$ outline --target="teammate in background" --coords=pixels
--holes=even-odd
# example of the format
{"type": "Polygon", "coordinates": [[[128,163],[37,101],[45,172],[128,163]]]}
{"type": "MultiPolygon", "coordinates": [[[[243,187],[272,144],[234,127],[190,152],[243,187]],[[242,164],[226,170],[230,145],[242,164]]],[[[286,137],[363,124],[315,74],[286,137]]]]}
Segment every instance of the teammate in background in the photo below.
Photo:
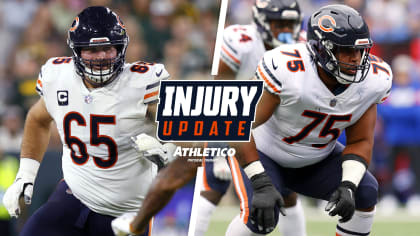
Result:
{"type": "MultiPolygon", "coordinates": [[[[306,41],[306,37],[305,32],[301,30],[302,21],[303,17],[297,0],[281,0],[261,1],[257,0],[252,8],[253,18],[253,23],[249,25],[233,25],[228,27],[224,30],[223,39],[221,50],[221,59],[219,63],[219,73],[216,79],[243,79],[247,80],[253,78],[259,61],[267,50],[270,50],[280,45],[306,41]]],[[[198,236],[204,235],[207,230],[211,216],[221,199],[226,192],[231,182],[231,174],[227,161],[225,157],[213,157],[214,162],[210,161],[203,161],[204,172],[203,181],[204,189],[201,194],[197,216],[197,221],[195,235],[198,236]]],[[[296,193],[285,188],[282,195],[285,202],[286,212],[286,216],[279,221],[279,229],[282,235],[287,236],[302,236],[306,235],[304,211],[296,193]]],[[[210,143],[209,146],[221,144],[210,143]]],[[[237,197],[241,198],[240,193],[237,197]]],[[[234,182],[235,185],[240,184],[234,182]]],[[[241,208],[245,207],[241,204],[241,208]]]]}
{"type": "Polygon", "coordinates": [[[265,53],[257,68],[256,77],[265,81],[265,90],[258,104],[251,142],[235,144],[238,160],[243,169],[239,169],[234,158],[229,158],[230,164],[234,165],[232,176],[244,187],[238,190],[246,195],[242,204],[248,207],[232,221],[228,229],[227,235],[254,235],[254,233],[266,234],[273,230],[278,220],[279,212],[284,205],[280,193],[285,187],[304,195],[329,201],[325,209],[331,216],[340,215],[336,230],[336,235],[344,236],[357,235],[369,235],[373,221],[378,190],[378,185],[376,180],[367,169],[371,159],[376,117],[376,104],[381,103],[389,96],[392,80],[391,68],[385,62],[369,53],[372,43],[367,24],[356,10],[344,5],[330,5],[320,9],[311,16],[308,23],[308,44],[283,45],[265,53]],[[340,134],[345,129],[347,138],[346,147],[336,141],[340,134]]]}
{"type": "MultiPolygon", "coordinates": [[[[157,167],[134,149],[130,138],[154,129],[146,120],[154,121],[154,117],[160,80],[166,79],[170,76],[161,64],[139,62],[132,64],[125,63],[126,50],[129,40],[125,27],[118,15],[107,7],[87,7],[77,16],[68,32],[68,44],[73,52],[73,57],[65,57],[51,58],[41,69],[36,88],[41,97],[32,107],[27,115],[22,143],[20,167],[15,181],[5,194],[3,201],[10,215],[16,217],[20,215],[19,199],[23,196],[25,204],[30,204],[36,175],[48,143],[52,120],[56,123],[63,145],[62,165],[64,180],[60,182],[48,201],[29,218],[20,235],[112,235],[111,222],[114,218],[128,212],[136,212],[141,205],[152,181],[157,172],[157,167]]],[[[151,226],[150,222],[143,235],[148,235],[151,226]]]]}
{"type": "Polygon", "coordinates": [[[247,80],[253,78],[259,61],[266,51],[284,44],[289,44],[306,41],[306,34],[301,28],[303,16],[298,3],[296,0],[277,0],[265,1],[257,0],[252,9],[253,20],[252,24],[246,25],[231,25],[224,30],[221,51],[221,57],[217,79],[242,79],[247,80]]]}

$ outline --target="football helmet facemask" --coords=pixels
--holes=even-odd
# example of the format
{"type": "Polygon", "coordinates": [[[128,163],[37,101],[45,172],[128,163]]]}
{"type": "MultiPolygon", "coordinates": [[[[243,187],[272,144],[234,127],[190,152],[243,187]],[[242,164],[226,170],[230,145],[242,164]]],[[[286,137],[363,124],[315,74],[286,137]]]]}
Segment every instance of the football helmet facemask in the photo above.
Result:
{"type": "Polygon", "coordinates": [[[302,22],[303,16],[301,12],[300,8],[296,0],[256,0],[256,2],[252,8],[253,21],[257,28],[263,39],[264,43],[273,48],[279,46],[283,44],[292,43],[298,40],[302,22]],[[275,20],[293,21],[293,33],[280,33],[278,36],[274,35],[270,27],[270,21],[275,20]]]}
{"type": "Polygon", "coordinates": [[[373,45],[367,25],[360,14],[352,8],[344,5],[330,5],[322,8],[311,16],[308,22],[307,41],[308,39],[308,48],[311,53],[314,60],[319,66],[331,76],[337,79],[338,82],[342,84],[359,83],[365,79],[370,68],[369,55],[370,49],[373,45]],[[341,50],[360,50],[361,58],[359,64],[346,63],[338,60],[337,56],[341,50]],[[351,71],[355,73],[344,73],[344,71],[351,71]]]}
{"type": "Polygon", "coordinates": [[[106,7],[98,6],[85,8],[74,20],[68,32],[68,37],[67,42],[73,53],[73,58],[77,74],[89,83],[95,86],[103,86],[113,81],[122,70],[125,62],[125,56],[127,47],[129,40],[124,24],[118,15],[106,7]],[[82,49],[99,46],[114,46],[117,50],[117,57],[109,59],[97,59],[89,60],[81,58],[81,53],[82,49]]]}

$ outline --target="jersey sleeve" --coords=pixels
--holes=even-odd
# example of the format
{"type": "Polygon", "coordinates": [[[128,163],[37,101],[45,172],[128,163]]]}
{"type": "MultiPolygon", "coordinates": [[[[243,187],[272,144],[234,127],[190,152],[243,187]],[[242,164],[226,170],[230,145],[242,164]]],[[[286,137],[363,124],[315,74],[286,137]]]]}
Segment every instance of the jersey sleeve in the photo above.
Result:
{"type": "Polygon", "coordinates": [[[258,64],[257,69],[255,74],[257,79],[265,81],[264,82],[264,86],[266,90],[273,94],[278,95],[281,93],[282,89],[282,84],[280,78],[277,77],[279,76],[273,72],[277,69],[279,65],[275,65],[273,62],[277,60],[272,57],[276,54],[272,52],[276,49],[272,49],[274,50],[267,51],[262,58],[258,64]]]}
{"type": "Polygon", "coordinates": [[[381,89],[379,92],[378,100],[375,102],[378,104],[380,104],[384,102],[389,96],[391,92],[392,83],[393,75],[392,71],[390,67],[387,63],[382,63],[381,66],[383,66],[388,73],[383,73],[383,75],[381,77],[384,82],[383,81],[381,89]]]}
{"type": "Polygon", "coordinates": [[[152,74],[151,78],[146,86],[145,94],[143,99],[144,103],[145,104],[146,104],[158,101],[159,95],[160,81],[163,80],[169,79],[170,76],[163,64],[155,64],[153,67],[152,74]]]}
{"type": "Polygon", "coordinates": [[[248,27],[239,25],[233,25],[226,28],[223,33],[223,40],[221,48],[220,57],[222,61],[226,64],[235,72],[239,70],[241,63],[241,58],[246,54],[245,51],[249,50],[252,46],[251,44],[253,39],[247,31],[251,30],[248,27]]]}
{"type": "Polygon", "coordinates": [[[35,87],[37,94],[38,92],[39,96],[43,97],[43,70],[44,66],[42,66],[38,75],[37,83],[36,84],[36,89],[35,87]]]}
{"type": "Polygon", "coordinates": [[[55,58],[51,58],[42,66],[41,67],[40,72],[39,72],[37,81],[36,86],[35,88],[37,93],[42,97],[44,97],[45,92],[45,88],[44,87],[52,73],[54,73],[54,70],[53,65],[58,63],[53,63],[58,60],[63,61],[61,58],[53,57],[55,58]]]}

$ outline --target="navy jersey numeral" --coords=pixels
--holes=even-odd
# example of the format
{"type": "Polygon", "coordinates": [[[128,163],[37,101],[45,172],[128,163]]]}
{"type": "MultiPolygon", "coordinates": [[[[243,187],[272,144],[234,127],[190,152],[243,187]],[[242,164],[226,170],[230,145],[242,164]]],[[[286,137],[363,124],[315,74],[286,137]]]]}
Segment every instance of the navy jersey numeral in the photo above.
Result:
{"type": "MultiPolygon", "coordinates": [[[[118,158],[118,150],[117,145],[113,138],[109,136],[105,135],[101,135],[99,130],[101,125],[114,125],[116,124],[114,115],[109,116],[101,115],[96,115],[92,114],[90,117],[90,144],[93,146],[98,146],[102,144],[107,146],[108,150],[108,159],[105,160],[97,157],[92,156],[95,164],[100,168],[105,169],[112,167],[117,162],[118,158]]],[[[71,131],[71,122],[76,122],[80,126],[86,126],[86,122],[84,118],[80,113],[74,112],[68,112],[64,118],[63,122],[64,138],[67,145],[71,151],[71,157],[74,163],[78,165],[82,165],[86,163],[89,159],[89,155],[87,151],[86,143],[82,142],[78,137],[72,136],[71,131]],[[76,154],[75,147],[77,147],[79,151],[79,155],[76,154]]]]}
{"type": "MultiPolygon", "coordinates": [[[[337,128],[332,128],[335,122],[349,122],[352,116],[351,114],[345,115],[329,115],[325,113],[318,112],[309,110],[305,110],[301,115],[305,117],[311,118],[314,120],[307,125],[297,134],[289,137],[283,138],[283,141],[289,144],[292,144],[300,141],[307,137],[326,117],[328,117],[327,121],[322,129],[319,134],[319,138],[324,138],[329,135],[333,135],[331,141],[337,139],[340,135],[341,131],[337,128]]],[[[313,147],[319,148],[323,148],[327,146],[329,142],[324,144],[312,144],[313,147]]]]}

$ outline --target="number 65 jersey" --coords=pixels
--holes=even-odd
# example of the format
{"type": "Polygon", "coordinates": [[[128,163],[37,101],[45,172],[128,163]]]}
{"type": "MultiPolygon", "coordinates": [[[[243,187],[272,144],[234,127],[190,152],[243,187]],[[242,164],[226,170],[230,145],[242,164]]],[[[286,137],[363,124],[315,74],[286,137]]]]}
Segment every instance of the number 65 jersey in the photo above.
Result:
{"type": "Polygon", "coordinates": [[[377,57],[370,55],[370,66],[367,77],[361,83],[352,83],[341,93],[334,95],[325,85],[318,76],[317,68],[305,44],[291,44],[283,45],[265,53],[257,68],[256,75],[258,79],[264,80],[266,89],[271,93],[280,97],[280,103],[269,120],[255,129],[253,133],[257,149],[270,157],[279,164],[286,167],[297,168],[313,164],[322,160],[327,157],[336,145],[336,141],[342,131],[357,122],[371,105],[383,102],[389,94],[392,82],[392,74],[390,66],[377,57]]]}
{"type": "Polygon", "coordinates": [[[42,68],[37,84],[37,90],[44,100],[49,113],[53,118],[57,126],[63,146],[62,165],[64,179],[70,188],[75,197],[92,210],[98,213],[113,216],[118,216],[126,212],[137,212],[142,203],[150,185],[157,172],[157,168],[138,154],[132,146],[131,137],[149,131],[154,128],[146,118],[146,114],[148,103],[156,101],[158,97],[158,91],[161,79],[167,79],[169,75],[162,65],[142,62],[131,64],[125,64],[123,70],[115,80],[105,86],[91,90],[87,89],[82,80],[76,73],[72,58],[51,58],[42,68]]]}

